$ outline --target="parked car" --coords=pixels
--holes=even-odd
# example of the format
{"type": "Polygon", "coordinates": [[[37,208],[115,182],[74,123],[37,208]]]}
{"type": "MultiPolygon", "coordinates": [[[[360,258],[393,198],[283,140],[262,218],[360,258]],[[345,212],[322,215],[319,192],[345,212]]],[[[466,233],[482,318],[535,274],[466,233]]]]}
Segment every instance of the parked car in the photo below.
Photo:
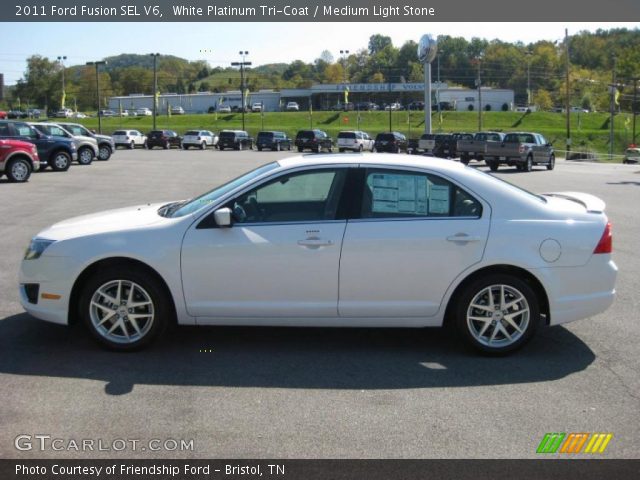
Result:
{"type": "Polygon", "coordinates": [[[262,131],[257,134],[256,145],[259,152],[265,149],[278,151],[283,150],[291,150],[292,144],[292,140],[284,132],[276,131],[262,131]]]}
{"type": "Polygon", "coordinates": [[[297,102],[288,102],[285,109],[287,111],[299,111],[299,106],[297,102]]]}
{"type": "Polygon", "coordinates": [[[0,119],[7,119],[8,115],[6,111],[4,111],[0,110],[0,119]]]}
{"type": "Polygon", "coordinates": [[[58,124],[74,135],[86,136],[95,138],[98,144],[98,159],[104,161],[108,161],[115,150],[115,144],[110,136],[96,133],[88,129],[84,126],[76,123],[58,122],[58,124]]]}
{"type": "Polygon", "coordinates": [[[197,147],[203,150],[210,146],[215,147],[219,140],[217,135],[211,131],[201,130],[191,130],[186,132],[182,140],[182,145],[185,150],[189,149],[191,147],[197,147]]]}
{"type": "Polygon", "coordinates": [[[70,139],[75,143],[77,151],[77,160],[79,165],[90,165],[97,156],[98,154],[98,145],[95,138],[86,136],[77,136],[72,134],[61,126],[55,123],[31,122],[30,124],[43,134],[55,137],[60,137],[70,139]]]}
{"type": "Polygon", "coordinates": [[[500,164],[505,164],[511,166],[515,166],[518,170],[523,171],[530,172],[534,165],[542,164],[546,166],[547,170],[553,170],[555,163],[555,153],[552,145],[541,134],[529,132],[514,132],[506,134],[502,142],[488,141],[485,154],[485,163],[489,166],[492,171],[497,171],[500,164]]]}
{"type": "Polygon", "coordinates": [[[462,132],[454,132],[452,135],[451,142],[449,148],[449,158],[459,158],[459,153],[457,147],[459,141],[464,140],[470,141],[474,139],[474,134],[470,133],[462,132]]]}
{"type": "Polygon", "coordinates": [[[386,133],[379,133],[376,137],[374,147],[376,152],[387,152],[394,153],[407,152],[408,144],[406,136],[398,132],[388,132],[386,133]]]}
{"type": "Polygon", "coordinates": [[[147,148],[147,136],[139,131],[137,130],[115,130],[112,136],[113,143],[115,148],[119,147],[119,146],[128,148],[129,149],[133,149],[137,146],[144,148],[147,148]]]}
{"type": "Polygon", "coordinates": [[[82,112],[74,112],[72,116],[70,117],[78,119],[83,119],[88,118],[88,116],[82,112]]]}
{"type": "Polygon", "coordinates": [[[263,106],[262,102],[255,102],[252,104],[251,111],[254,112],[261,113],[263,110],[263,106]]]}
{"type": "Polygon", "coordinates": [[[379,106],[377,104],[370,102],[360,102],[355,104],[355,109],[359,111],[379,110],[379,106]]]}
{"type": "Polygon", "coordinates": [[[418,143],[418,147],[420,151],[426,154],[442,158],[450,158],[455,156],[456,147],[454,146],[457,142],[453,134],[447,133],[440,133],[436,134],[423,134],[418,143]]]}
{"type": "MultiPolygon", "coordinates": [[[[36,146],[32,143],[18,140],[6,139],[0,139],[0,177],[5,174],[10,182],[20,183],[28,181],[32,172],[39,170],[40,166],[39,158],[36,146]]],[[[0,124],[0,131],[2,126],[0,124]]]]}
{"type": "Polygon", "coordinates": [[[222,130],[219,134],[219,140],[217,146],[218,150],[223,150],[227,148],[238,150],[253,149],[253,140],[246,131],[238,130],[222,130]]]}
{"type": "Polygon", "coordinates": [[[7,117],[9,119],[21,119],[28,118],[28,114],[26,112],[19,110],[12,110],[8,112],[7,117]]]}
{"type": "Polygon", "coordinates": [[[115,117],[116,115],[116,113],[112,110],[101,110],[98,112],[98,116],[103,117],[115,117]]]}
{"type": "Polygon", "coordinates": [[[58,110],[55,115],[56,118],[71,118],[73,115],[73,110],[68,108],[63,108],[65,109],[58,110]]]}
{"type": "Polygon", "coordinates": [[[623,164],[635,164],[639,163],[640,159],[640,148],[636,147],[630,147],[625,150],[625,152],[623,162],[623,164]]]}
{"type": "Polygon", "coordinates": [[[165,149],[169,149],[174,146],[178,148],[182,148],[182,137],[174,131],[170,130],[152,130],[147,136],[147,148],[152,149],[155,147],[161,147],[165,149]]]}
{"type": "Polygon", "coordinates": [[[343,152],[347,150],[357,152],[370,151],[374,151],[375,142],[366,132],[360,131],[340,131],[337,136],[337,145],[339,152],[343,152]]]}
{"type": "Polygon", "coordinates": [[[138,108],[135,113],[136,113],[136,116],[152,116],[153,114],[152,110],[148,108],[144,107],[142,108],[138,108]]]}
{"type": "MultiPolygon", "coordinates": [[[[614,301],[617,268],[612,258],[612,230],[601,199],[585,193],[566,192],[535,195],[458,162],[404,156],[393,161],[379,155],[354,163],[350,157],[336,156],[290,158],[270,163],[191,200],[118,209],[63,221],[39,232],[30,242],[21,263],[18,288],[21,305],[34,317],[64,325],[77,319],[105,347],[122,351],[140,349],[155,341],[169,324],[343,327],[456,327],[463,342],[487,354],[502,355],[524,346],[543,325],[559,325],[604,312],[614,301]]],[[[544,337],[552,338],[556,330],[551,330],[544,337]]]]}
{"type": "Polygon", "coordinates": [[[413,101],[415,102],[411,102],[408,106],[408,110],[417,111],[423,111],[425,108],[425,103],[422,101],[413,101]]]}
{"type": "Polygon", "coordinates": [[[48,136],[38,131],[37,129],[25,122],[17,121],[2,120],[0,123],[0,139],[10,139],[26,141],[35,144],[40,162],[40,172],[49,166],[55,171],[64,171],[68,170],[72,162],[77,160],[77,149],[75,144],[72,139],[48,136]]]}
{"type": "Polygon", "coordinates": [[[311,130],[301,130],[297,132],[295,142],[298,152],[302,152],[303,150],[308,149],[319,154],[323,149],[329,152],[333,152],[333,140],[324,131],[316,129],[311,130]]]}
{"type": "Polygon", "coordinates": [[[387,111],[391,110],[392,111],[402,110],[402,105],[399,103],[386,104],[384,110],[387,111]]]}
{"type": "Polygon", "coordinates": [[[472,159],[480,161],[484,160],[485,152],[488,141],[501,142],[504,138],[504,133],[498,132],[479,132],[474,134],[472,139],[466,138],[457,139],[457,154],[459,155],[461,163],[468,165],[472,159]]]}
{"type": "Polygon", "coordinates": [[[171,107],[170,111],[172,115],[181,115],[185,114],[185,110],[180,106],[173,106],[175,107],[171,107]]]}
{"type": "Polygon", "coordinates": [[[231,113],[231,107],[228,105],[219,105],[217,108],[217,112],[220,113],[231,113]]]}
{"type": "Polygon", "coordinates": [[[41,115],[41,111],[38,109],[28,109],[26,113],[27,113],[28,118],[37,119],[39,119],[41,115]]]}

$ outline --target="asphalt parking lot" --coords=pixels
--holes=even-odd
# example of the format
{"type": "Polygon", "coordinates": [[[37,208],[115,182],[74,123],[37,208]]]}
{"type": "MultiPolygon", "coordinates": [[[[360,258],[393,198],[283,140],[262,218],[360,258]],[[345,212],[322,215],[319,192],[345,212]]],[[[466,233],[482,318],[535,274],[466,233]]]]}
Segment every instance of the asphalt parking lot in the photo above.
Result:
{"type": "Polygon", "coordinates": [[[294,458],[532,458],[545,432],[611,432],[614,436],[604,456],[608,458],[635,458],[640,450],[640,259],[639,250],[640,166],[558,162],[554,172],[541,168],[527,174],[504,168],[497,175],[532,191],[585,191],[605,199],[614,230],[614,258],[620,268],[617,300],[605,314],[561,327],[543,328],[525,349],[507,358],[481,358],[461,347],[455,338],[440,330],[180,328],[149,350],[128,355],[103,351],[79,328],[69,329],[35,320],[24,313],[18,303],[17,276],[19,262],[30,238],[47,225],[69,217],[122,206],[190,197],[256,166],[292,154],[269,152],[121,150],[109,161],[82,167],[74,164],[67,173],[35,173],[27,184],[8,184],[5,177],[0,180],[0,223],[3,243],[0,268],[0,458],[149,458],[153,457],[294,458]],[[117,439],[194,439],[194,451],[155,452],[147,451],[16,451],[13,440],[20,434],[43,434],[62,439],[104,439],[108,444],[117,439]]]}

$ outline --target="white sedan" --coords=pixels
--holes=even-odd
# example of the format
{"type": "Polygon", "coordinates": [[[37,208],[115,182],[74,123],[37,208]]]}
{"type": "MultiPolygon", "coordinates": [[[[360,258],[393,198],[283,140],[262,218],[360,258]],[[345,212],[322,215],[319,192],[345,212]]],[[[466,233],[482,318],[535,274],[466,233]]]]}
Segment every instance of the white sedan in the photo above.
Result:
{"type": "Polygon", "coordinates": [[[589,194],[570,192],[535,195],[477,170],[447,160],[403,158],[393,159],[382,155],[293,157],[263,166],[195,198],[172,203],[138,206],[78,217],[51,226],[33,238],[22,261],[19,287],[22,306],[35,317],[60,324],[82,321],[97,340],[113,350],[132,350],[149,344],[172,322],[188,325],[232,325],[358,327],[438,327],[451,321],[470,345],[486,353],[502,354],[519,348],[531,338],[540,324],[557,325],[605,312],[614,300],[617,268],[612,259],[611,229],[601,200],[589,194]]]}

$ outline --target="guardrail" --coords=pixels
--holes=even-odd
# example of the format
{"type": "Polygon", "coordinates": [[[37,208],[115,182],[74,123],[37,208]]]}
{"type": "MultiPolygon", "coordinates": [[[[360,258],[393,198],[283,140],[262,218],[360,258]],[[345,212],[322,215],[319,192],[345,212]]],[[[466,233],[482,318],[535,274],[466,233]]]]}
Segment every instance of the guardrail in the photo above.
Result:
{"type": "Polygon", "coordinates": [[[569,151],[560,149],[554,149],[556,156],[560,156],[567,159],[567,151],[570,155],[569,161],[591,161],[598,162],[602,161],[607,162],[622,163],[626,155],[618,154],[609,155],[608,153],[604,153],[589,151],[579,151],[573,150],[569,151]]]}

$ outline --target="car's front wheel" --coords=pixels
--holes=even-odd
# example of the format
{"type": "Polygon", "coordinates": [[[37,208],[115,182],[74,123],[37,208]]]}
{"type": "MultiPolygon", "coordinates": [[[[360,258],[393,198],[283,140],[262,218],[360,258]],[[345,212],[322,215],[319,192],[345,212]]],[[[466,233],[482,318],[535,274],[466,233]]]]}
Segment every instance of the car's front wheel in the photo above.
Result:
{"type": "Polygon", "coordinates": [[[547,165],[547,170],[553,170],[555,166],[555,155],[552,154],[549,159],[549,161],[547,165]]]}
{"type": "Polygon", "coordinates": [[[71,156],[66,152],[61,150],[53,154],[50,162],[51,168],[55,171],[67,171],[71,164],[71,156]]]}
{"type": "Polygon", "coordinates": [[[108,161],[112,153],[111,149],[107,146],[104,145],[99,147],[99,149],[98,158],[103,161],[108,161]]]}
{"type": "Polygon", "coordinates": [[[79,302],[80,316],[95,339],[108,349],[127,351],[139,349],[149,344],[163,332],[169,321],[172,310],[166,294],[158,281],[141,270],[124,267],[112,267],[96,273],[86,284],[79,302]]]}
{"type": "Polygon", "coordinates": [[[92,149],[88,147],[84,147],[79,150],[78,155],[78,163],[81,165],[89,165],[93,162],[94,153],[92,149]]]}
{"type": "Polygon", "coordinates": [[[466,342],[481,352],[498,355],[511,352],[521,347],[532,338],[540,319],[540,314],[538,298],[532,288],[524,281],[514,276],[506,274],[493,274],[475,280],[466,287],[456,302],[455,313],[456,326],[466,342]]]}

